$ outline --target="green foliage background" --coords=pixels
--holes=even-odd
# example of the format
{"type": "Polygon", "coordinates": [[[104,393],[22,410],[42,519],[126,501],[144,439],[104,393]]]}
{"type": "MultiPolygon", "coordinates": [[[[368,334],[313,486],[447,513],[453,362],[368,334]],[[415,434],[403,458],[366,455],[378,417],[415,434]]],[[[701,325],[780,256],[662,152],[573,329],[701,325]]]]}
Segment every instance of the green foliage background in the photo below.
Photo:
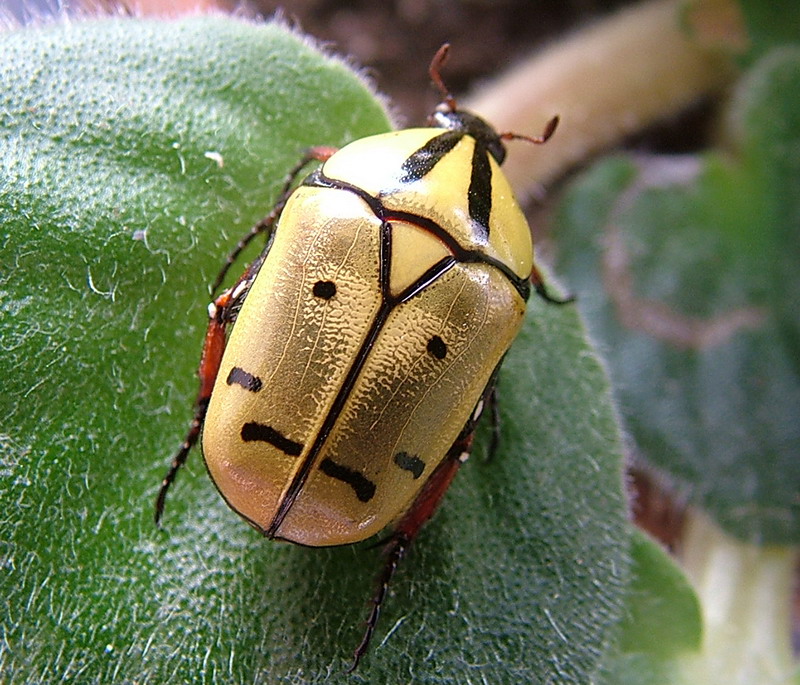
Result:
{"type": "Polygon", "coordinates": [[[629,156],[606,160],[589,170],[568,192],[560,218],[560,268],[579,296],[579,305],[610,366],[621,411],[642,458],[668,476],[672,483],[737,538],[759,544],[797,545],[800,540],[800,316],[800,280],[797,266],[800,262],[800,100],[800,46],[779,46],[757,58],[740,83],[726,113],[725,146],[700,155],[676,157],[629,156]]]}

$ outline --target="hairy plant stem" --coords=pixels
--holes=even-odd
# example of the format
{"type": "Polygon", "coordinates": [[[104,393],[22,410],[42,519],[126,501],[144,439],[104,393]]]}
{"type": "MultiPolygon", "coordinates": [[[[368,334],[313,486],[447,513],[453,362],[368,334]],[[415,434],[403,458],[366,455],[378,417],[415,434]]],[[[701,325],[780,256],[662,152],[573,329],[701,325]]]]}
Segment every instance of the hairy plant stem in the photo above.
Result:
{"type": "Polygon", "coordinates": [[[731,54],[742,42],[732,2],[703,2],[702,22],[679,0],[656,0],[632,7],[588,27],[532,56],[462,105],[483,115],[500,130],[534,135],[557,113],[561,118],[559,129],[544,149],[518,143],[503,167],[520,196],[537,191],[539,185],[555,178],[580,161],[663,118],[672,115],[703,96],[721,90],[735,74],[731,54]],[[722,38],[715,34],[712,40],[701,26],[729,26],[722,38]]]}

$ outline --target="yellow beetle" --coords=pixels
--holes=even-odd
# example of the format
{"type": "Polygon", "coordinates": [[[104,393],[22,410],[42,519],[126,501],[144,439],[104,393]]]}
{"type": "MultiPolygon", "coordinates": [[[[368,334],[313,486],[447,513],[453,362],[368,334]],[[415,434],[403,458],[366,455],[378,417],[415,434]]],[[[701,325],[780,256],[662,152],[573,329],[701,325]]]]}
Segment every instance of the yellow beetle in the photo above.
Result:
{"type": "MultiPolygon", "coordinates": [[[[200,367],[201,386],[191,429],[163,482],[156,506],[156,521],[161,517],[167,491],[202,430],[202,451],[211,477],[229,506],[267,537],[312,546],[342,545],[364,540],[393,523],[386,564],[352,669],[366,651],[389,580],[411,541],[432,514],[471,447],[475,423],[494,390],[495,372],[521,326],[531,283],[545,300],[561,303],[548,295],[534,264],[530,229],[500,167],[505,155],[504,140],[525,137],[498,133],[480,118],[458,109],[438,74],[448,50],[445,44],[431,62],[430,75],[445,96],[425,128],[401,130],[358,140],[341,149],[314,148],[292,173],[275,210],[240,243],[220,276],[254,234],[269,233],[268,246],[236,283],[209,307],[210,320],[200,367]],[[311,159],[323,164],[293,190],[293,180],[311,159]]],[[[543,143],[556,128],[555,117],[540,137],[525,139],[543,143]]]]}

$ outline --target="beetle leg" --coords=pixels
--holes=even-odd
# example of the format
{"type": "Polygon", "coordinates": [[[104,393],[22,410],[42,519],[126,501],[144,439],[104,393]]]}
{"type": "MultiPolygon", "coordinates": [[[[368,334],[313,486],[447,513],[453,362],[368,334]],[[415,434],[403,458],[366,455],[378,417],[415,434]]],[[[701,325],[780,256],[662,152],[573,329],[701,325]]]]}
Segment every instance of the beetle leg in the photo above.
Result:
{"type": "Polygon", "coordinates": [[[380,614],[380,610],[391,580],[399,563],[404,556],[410,541],[396,534],[391,537],[384,550],[386,561],[382,572],[378,580],[377,588],[371,600],[371,608],[366,623],[366,628],[361,641],[355,651],[352,663],[346,673],[353,673],[367,650],[380,614]]]}
{"type": "Polygon", "coordinates": [[[532,285],[538,296],[548,303],[550,304],[561,305],[571,303],[575,301],[575,296],[569,296],[563,299],[555,297],[549,293],[545,285],[541,274],[535,264],[533,264],[530,280],[532,285]]]}
{"type": "Polygon", "coordinates": [[[198,440],[206,413],[212,389],[218,373],[226,340],[225,332],[233,317],[233,309],[242,298],[248,287],[247,282],[243,280],[233,288],[224,292],[209,306],[209,321],[198,371],[200,387],[195,403],[194,416],[187,434],[180,448],[173,458],[171,465],[162,482],[155,506],[155,524],[159,524],[162,515],[167,494],[178,472],[185,463],[189,453],[198,440]]]}
{"type": "Polygon", "coordinates": [[[492,429],[490,442],[488,450],[487,461],[491,461],[495,457],[500,441],[500,418],[496,384],[493,384],[488,394],[487,399],[491,414],[491,423],[492,429]]]}
{"type": "Polygon", "coordinates": [[[378,579],[377,588],[371,600],[371,608],[366,623],[366,628],[361,641],[354,653],[353,660],[347,672],[352,673],[357,667],[361,659],[366,652],[374,632],[389,585],[398,565],[405,555],[410,545],[424,524],[433,516],[459,468],[469,457],[474,435],[474,423],[472,419],[449,450],[445,458],[434,471],[399,522],[384,549],[386,559],[383,570],[378,579]]]}
{"type": "Polygon", "coordinates": [[[499,407],[497,397],[497,381],[500,368],[503,360],[501,360],[495,368],[467,424],[462,431],[462,436],[468,432],[474,432],[476,426],[480,418],[488,405],[490,413],[491,425],[491,436],[486,461],[492,460],[495,456],[500,443],[500,422],[499,407]]]}
{"type": "Polygon", "coordinates": [[[217,291],[232,265],[254,238],[261,234],[270,235],[274,225],[284,208],[287,201],[293,190],[293,186],[299,174],[312,161],[324,162],[337,151],[338,148],[323,146],[309,148],[298,162],[287,175],[277,201],[272,210],[262,219],[250,228],[248,233],[243,236],[227,256],[224,264],[211,287],[211,294],[217,291]]]}

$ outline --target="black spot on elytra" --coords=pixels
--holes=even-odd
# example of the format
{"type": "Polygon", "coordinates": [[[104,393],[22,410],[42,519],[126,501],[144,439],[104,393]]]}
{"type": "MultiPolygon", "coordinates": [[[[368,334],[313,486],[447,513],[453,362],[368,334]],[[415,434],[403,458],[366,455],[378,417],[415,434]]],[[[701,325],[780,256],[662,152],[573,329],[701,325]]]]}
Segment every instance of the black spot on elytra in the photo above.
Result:
{"type": "Polygon", "coordinates": [[[394,461],[401,469],[406,470],[412,473],[414,479],[418,479],[423,473],[426,463],[417,456],[401,451],[394,456],[394,461]]]}
{"type": "Polygon", "coordinates": [[[315,283],[313,287],[313,294],[317,297],[327,300],[331,299],[336,293],[336,286],[334,282],[325,280],[320,280],[315,283]]]}
{"type": "Polygon", "coordinates": [[[447,346],[439,335],[435,335],[430,338],[427,344],[427,351],[434,357],[440,360],[444,359],[447,353],[447,346]]]}
{"type": "Polygon", "coordinates": [[[232,367],[226,380],[227,384],[230,385],[237,384],[249,391],[254,392],[259,392],[262,387],[262,380],[258,377],[251,374],[239,367],[232,367]]]}

